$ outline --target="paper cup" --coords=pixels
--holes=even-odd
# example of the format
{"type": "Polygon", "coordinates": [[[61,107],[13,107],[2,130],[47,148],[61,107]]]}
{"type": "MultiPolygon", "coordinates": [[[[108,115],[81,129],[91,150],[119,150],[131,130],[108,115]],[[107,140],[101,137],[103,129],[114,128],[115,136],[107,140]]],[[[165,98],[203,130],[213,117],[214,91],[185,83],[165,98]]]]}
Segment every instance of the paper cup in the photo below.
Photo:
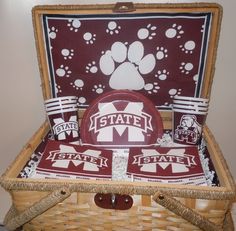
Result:
{"type": "Polygon", "coordinates": [[[74,111],[76,110],[76,111],[78,110],[78,106],[76,105],[64,105],[66,106],[61,106],[50,108],[45,108],[47,113],[47,115],[51,115],[59,113],[62,113],[74,111]]]}
{"type": "Polygon", "coordinates": [[[61,97],[49,99],[45,101],[45,105],[46,111],[50,111],[56,109],[64,108],[64,106],[77,106],[78,104],[78,98],[75,96],[70,96],[66,97],[61,97]]]}
{"type": "Polygon", "coordinates": [[[207,111],[208,113],[208,107],[202,107],[198,106],[198,107],[193,106],[177,105],[176,104],[172,106],[173,110],[177,110],[180,111],[180,110],[185,113],[186,113],[203,114],[201,113],[205,114],[207,111]]]}
{"type": "Polygon", "coordinates": [[[50,125],[55,140],[66,142],[77,142],[79,139],[78,113],[78,110],[77,97],[73,97],[71,96],[69,97],[63,97],[55,98],[48,100],[45,101],[45,108],[50,125]]]}
{"type": "Polygon", "coordinates": [[[202,128],[205,122],[208,111],[209,105],[209,99],[183,96],[174,96],[172,107],[173,111],[173,142],[186,145],[196,145],[200,142],[202,134],[202,128]]]}
{"type": "Polygon", "coordinates": [[[209,103],[209,99],[203,98],[194,97],[182,96],[176,96],[178,95],[174,96],[174,100],[178,100],[188,102],[201,102],[205,104],[208,104],[209,103]]]}
{"type": "Polygon", "coordinates": [[[45,100],[45,104],[64,104],[77,103],[78,101],[78,97],[74,96],[63,96],[65,97],[50,98],[52,99],[45,100]]]}
{"type": "Polygon", "coordinates": [[[173,100],[173,104],[176,105],[176,104],[186,106],[190,106],[199,107],[197,106],[202,107],[207,107],[208,109],[209,104],[206,102],[199,102],[187,101],[177,100],[173,100]]]}
{"type": "Polygon", "coordinates": [[[205,115],[207,114],[209,105],[209,99],[201,98],[190,97],[184,96],[175,96],[173,100],[173,102],[172,107],[174,111],[181,113],[186,114],[205,115]]]}
{"type": "Polygon", "coordinates": [[[176,143],[187,145],[195,145],[199,144],[201,139],[202,133],[202,129],[206,119],[207,111],[197,111],[185,109],[181,109],[173,107],[173,141],[176,143]]]}

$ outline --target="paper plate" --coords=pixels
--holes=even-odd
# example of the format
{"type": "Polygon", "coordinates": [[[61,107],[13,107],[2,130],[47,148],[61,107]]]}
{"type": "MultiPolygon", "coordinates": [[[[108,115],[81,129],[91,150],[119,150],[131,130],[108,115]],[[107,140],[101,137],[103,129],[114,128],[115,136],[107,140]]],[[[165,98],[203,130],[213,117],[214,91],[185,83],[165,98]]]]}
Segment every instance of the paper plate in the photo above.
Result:
{"type": "Polygon", "coordinates": [[[158,111],[149,99],[138,93],[127,90],[114,90],[102,95],[91,104],[86,111],[81,122],[81,139],[82,143],[91,144],[101,146],[123,148],[134,146],[138,146],[156,144],[157,138],[161,138],[163,133],[163,126],[161,117],[158,111]]]}

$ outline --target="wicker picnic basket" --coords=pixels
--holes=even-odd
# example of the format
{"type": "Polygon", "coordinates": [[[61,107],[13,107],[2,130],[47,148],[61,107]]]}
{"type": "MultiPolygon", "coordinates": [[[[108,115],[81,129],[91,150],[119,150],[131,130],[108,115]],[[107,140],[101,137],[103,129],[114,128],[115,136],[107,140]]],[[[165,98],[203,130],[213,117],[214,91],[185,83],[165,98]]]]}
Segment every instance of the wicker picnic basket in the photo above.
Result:
{"type": "MultiPolygon", "coordinates": [[[[30,158],[34,151],[44,138],[50,129],[47,120],[25,146],[15,160],[7,169],[0,179],[1,184],[12,196],[12,206],[6,216],[4,222],[7,229],[14,230],[22,226],[24,230],[152,230],[182,230],[186,231],[201,230],[209,231],[226,230],[234,230],[230,212],[231,206],[235,196],[235,184],[220,149],[208,127],[204,127],[203,135],[220,183],[219,187],[181,185],[164,184],[151,182],[134,182],[112,181],[45,179],[17,178],[19,173],[30,158]],[[135,201],[132,207],[128,210],[106,209],[94,205],[94,196],[98,193],[105,195],[109,194],[122,195],[131,195],[135,201]]],[[[201,92],[201,96],[210,97],[210,89],[214,72],[214,67],[222,10],[218,4],[169,4],[165,5],[149,4],[130,5],[138,12],[197,12],[209,11],[213,14],[211,35],[212,39],[208,49],[207,67],[205,73],[204,87],[201,92]]],[[[49,78],[45,49],[42,44],[43,34],[40,18],[43,14],[61,14],[96,13],[112,13],[113,5],[87,6],[38,6],[33,9],[33,15],[35,30],[35,35],[41,74],[43,94],[45,99],[52,97],[52,93],[49,78]]],[[[171,112],[162,112],[161,115],[166,129],[170,129],[172,125],[171,112]]],[[[129,13],[130,4],[117,7],[122,12],[129,13]]],[[[83,117],[83,112],[79,112],[79,118],[83,117]]]]}

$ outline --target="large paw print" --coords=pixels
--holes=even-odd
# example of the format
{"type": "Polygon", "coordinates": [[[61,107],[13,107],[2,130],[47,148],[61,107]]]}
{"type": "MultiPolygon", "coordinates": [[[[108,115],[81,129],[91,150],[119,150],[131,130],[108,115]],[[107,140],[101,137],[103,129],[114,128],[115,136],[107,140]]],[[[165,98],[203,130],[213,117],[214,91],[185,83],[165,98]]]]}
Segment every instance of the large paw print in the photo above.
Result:
{"type": "Polygon", "coordinates": [[[108,50],[102,55],[100,59],[99,64],[101,70],[104,75],[110,76],[109,84],[112,89],[122,89],[139,90],[144,88],[145,84],[144,80],[142,76],[151,72],[154,68],[156,64],[155,56],[152,54],[148,54],[144,56],[144,46],[140,41],[136,41],[128,46],[126,43],[118,42],[113,43],[110,50],[108,50]]]}

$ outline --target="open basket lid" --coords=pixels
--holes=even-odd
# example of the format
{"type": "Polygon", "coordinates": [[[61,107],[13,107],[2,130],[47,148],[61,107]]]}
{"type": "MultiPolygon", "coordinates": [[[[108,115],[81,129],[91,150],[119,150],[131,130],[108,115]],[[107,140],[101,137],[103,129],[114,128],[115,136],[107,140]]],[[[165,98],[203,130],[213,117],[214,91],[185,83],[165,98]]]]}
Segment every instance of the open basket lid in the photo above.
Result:
{"type": "Polygon", "coordinates": [[[42,82],[44,98],[72,95],[78,96],[81,107],[86,107],[101,94],[116,89],[127,89],[137,91],[147,97],[161,110],[169,110],[173,99],[174,95],[181,95],[195,97],[204,97],[209,98],[215,63],[216,51],[221,20],[221,7],[217,4],[131,4],[121,3],[120,8],[113,5],[63,5],[37,6],[32,10],[38,56],[42,82]]]}

